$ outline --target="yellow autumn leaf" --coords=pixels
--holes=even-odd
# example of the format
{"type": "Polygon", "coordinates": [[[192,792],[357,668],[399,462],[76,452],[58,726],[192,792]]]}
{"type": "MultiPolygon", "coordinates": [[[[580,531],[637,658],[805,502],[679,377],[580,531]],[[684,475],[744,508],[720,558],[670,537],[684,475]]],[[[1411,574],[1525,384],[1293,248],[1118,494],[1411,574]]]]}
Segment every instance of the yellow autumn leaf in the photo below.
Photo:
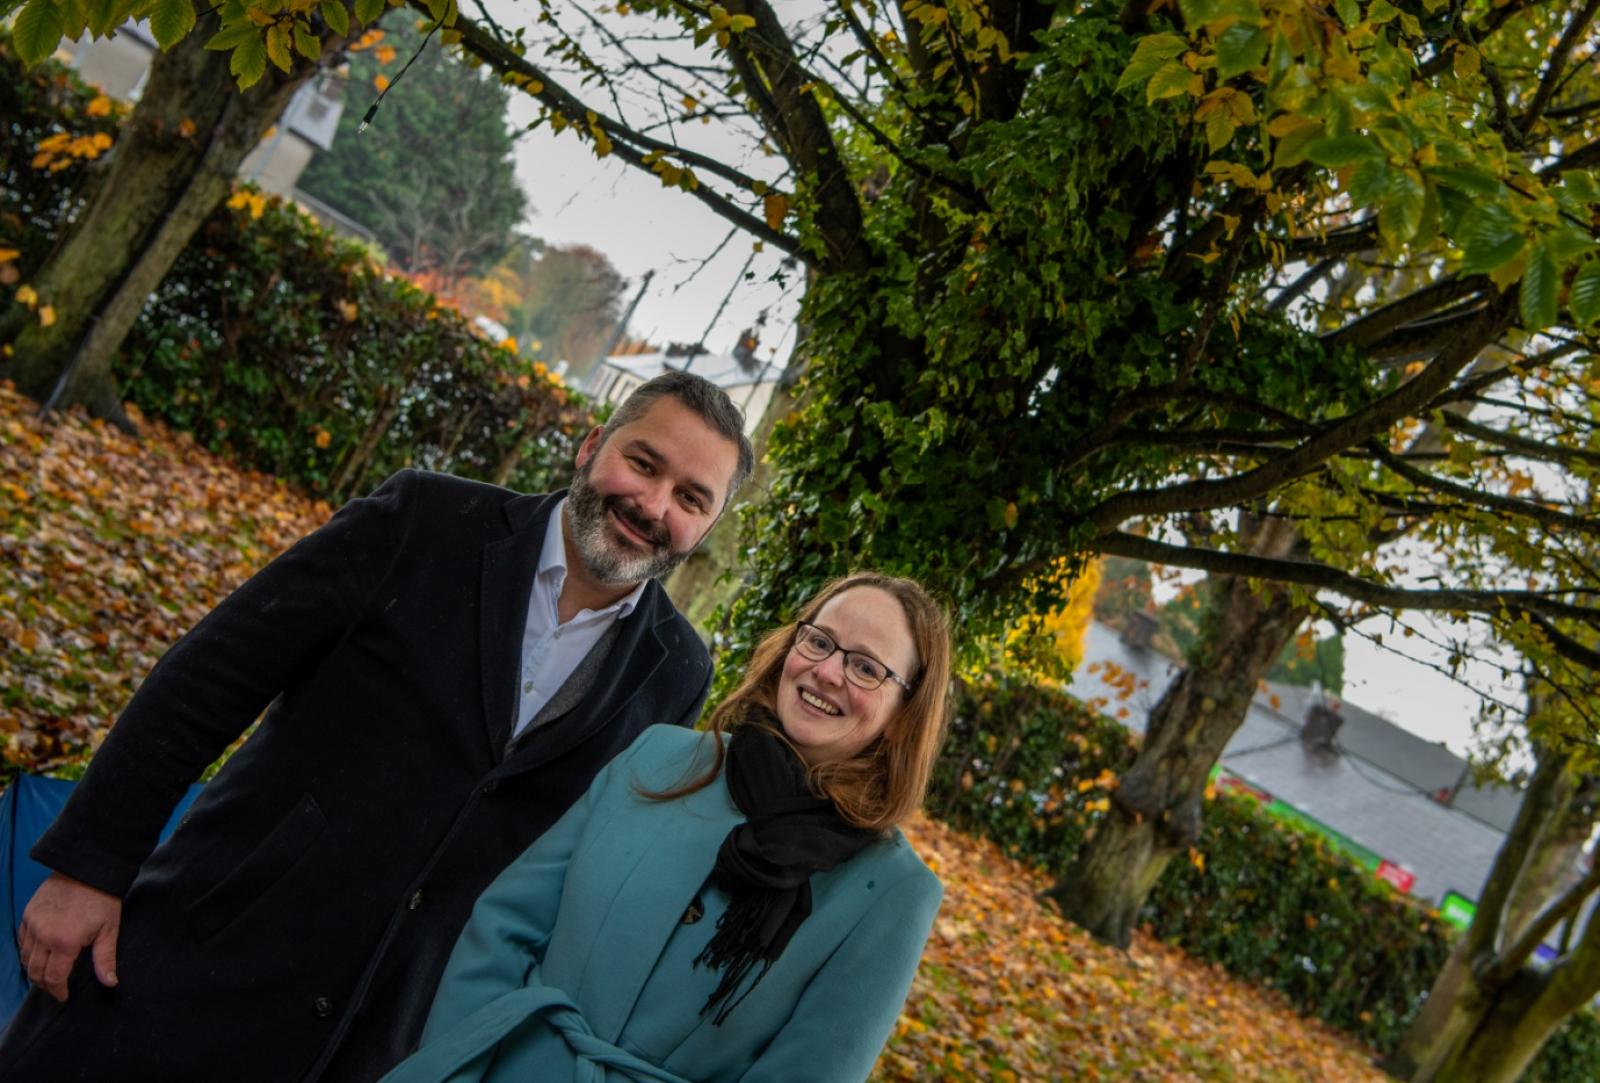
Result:
{"type": "Polygon", "coordinates": [[[381,93],[387,89],[390,84],[389,78],[381,74],[377,74],[373,80],[373,84],[376,90],[381,93]]]}
{"type": "Polygon", "coordinates": [[[790,208],[790,202],[787,196],[781,193],[769,193],[763,197],[763,210],[766,223],[771,229],[776,230],[780,229],[784,219],[787,215],[790,208]]]}
{"type": "Polygon", "coordinates": [[[41,327],[51,327],[56,321],[56,316],[52,305],[44,304],[38,310],[38,315],[41,327]]]}
{"type": "Polygon", "coordinates": [[[18,288],[15,294],[15,300],[27,307],[32,308],[36,306],[38,302],[38,297],[37,293],[31,285],[24,284],[18,288]]]}
{"type": "Polygon", "coordinates": [[[358,318],[359,312],[359,308],[357,304],[353,302],[345,300],[340,300],[335,303],[343,318],[347,322],[353,322],[358,318]]]}
{"type": "Polygon", "coordinates": [[[108,116],[112,110],[112,103],[110,98],[103,94],[99,94],[91,101],[85,109],[86,115],[96,117],[108,116]]]}
{"type": "Polygon", "coordinates": [[[392,62],[396,56],[396,50],[393,46],[387,45],[381,45],[374,50],[374,55],[380,64],[386,65],[392,62]]]}
{"type": "Polygon", "coordinates": [[[19,250],[7,247],[0,247],[0,263],[4,263],[16,260],[20,255],[19,250]]]}

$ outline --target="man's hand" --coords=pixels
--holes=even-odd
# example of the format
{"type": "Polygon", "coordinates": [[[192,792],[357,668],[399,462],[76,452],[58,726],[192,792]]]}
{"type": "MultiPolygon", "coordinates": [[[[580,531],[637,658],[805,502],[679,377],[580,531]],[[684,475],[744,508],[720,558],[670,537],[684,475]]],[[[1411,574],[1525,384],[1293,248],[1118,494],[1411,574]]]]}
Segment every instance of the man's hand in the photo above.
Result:
{"type": "Polygon", "coordinates": [[[68,979],[82,948],[91,947],[95,974],[103,986],[116,986],[115,955],[122,905],[120,898],[56,872],[47,878],[26,906],[18,935],[19,958],[31,981],[59,1002],[67,1001],[68,979]]]}

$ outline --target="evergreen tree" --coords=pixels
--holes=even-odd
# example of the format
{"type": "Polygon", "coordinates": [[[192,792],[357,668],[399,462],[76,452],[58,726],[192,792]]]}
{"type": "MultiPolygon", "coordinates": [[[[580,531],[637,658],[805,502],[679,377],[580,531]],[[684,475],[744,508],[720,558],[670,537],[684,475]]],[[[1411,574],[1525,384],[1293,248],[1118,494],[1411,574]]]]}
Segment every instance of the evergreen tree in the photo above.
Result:
{"type": "Polygon", "coordinates": [[[378,92],[378,79],[393,80],[424,38],[413,22],[416,14],[399,9],[383,21],[384,37],[351,57],[345,108],[332,149],[318,154],[302,176],[298,187],[371,228],[392,259],[406,271],[433,274],[448,283],[488,270],[508,252],[527,201],[516,181],[512,156],[514,140],[505,120],[507,92],[486,70],[466,67],[443,53],[436,38],[430,41],[388,96],[367,131],[357,133],[363,118],[378,92]]]}

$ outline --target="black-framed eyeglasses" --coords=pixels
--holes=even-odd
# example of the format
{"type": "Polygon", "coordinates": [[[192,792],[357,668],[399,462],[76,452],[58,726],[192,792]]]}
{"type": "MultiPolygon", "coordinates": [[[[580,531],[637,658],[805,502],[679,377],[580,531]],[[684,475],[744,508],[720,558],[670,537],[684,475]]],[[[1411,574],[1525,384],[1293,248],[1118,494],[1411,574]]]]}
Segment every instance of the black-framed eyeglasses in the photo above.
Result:
{"type": "Polygon", "coordinates": [[[876,658],[862,652],[844,649],[826,632],[809,623],[799,622],[792,647],[808,660],[820,663],[841,650],[844,656],[844,674],[850,682],[864,689],[877,689],[886,680],[892,680],[908,692],[914,691],[909,683],[876,658]]]}

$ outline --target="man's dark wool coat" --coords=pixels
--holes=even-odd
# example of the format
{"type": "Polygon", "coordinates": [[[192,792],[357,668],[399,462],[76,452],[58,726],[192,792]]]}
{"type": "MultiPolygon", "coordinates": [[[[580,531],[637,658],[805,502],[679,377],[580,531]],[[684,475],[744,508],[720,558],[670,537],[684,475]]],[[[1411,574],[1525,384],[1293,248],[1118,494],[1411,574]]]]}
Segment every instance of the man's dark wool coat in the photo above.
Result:
{"type": "Polygon", "coordinates": [[[351,504],[241,587],[163,656],[112,730],[72,798],[32,855],[57,871],[124,898],[115,989],[100,987],[84,950],[63,1006],[34,990],[0,1045],[0,1079],[41,1083],[58,1080],[264,1083],[377,1079],[414,1045],[448,954],[480,891],[579,797],[598,770],[650,724],[693,724],[709,691],[710,661],[696,634],[653,581],[617,630],[602,670],[579,705],[507,749],[517,707],[524,623],[548,517],[560,496],[529,496],[449,477],[405,471],[351,504]],[[173,837],[152,853],[159,831],[182,792],[271,703],[263,723],[205,790],[173,837]]]}

